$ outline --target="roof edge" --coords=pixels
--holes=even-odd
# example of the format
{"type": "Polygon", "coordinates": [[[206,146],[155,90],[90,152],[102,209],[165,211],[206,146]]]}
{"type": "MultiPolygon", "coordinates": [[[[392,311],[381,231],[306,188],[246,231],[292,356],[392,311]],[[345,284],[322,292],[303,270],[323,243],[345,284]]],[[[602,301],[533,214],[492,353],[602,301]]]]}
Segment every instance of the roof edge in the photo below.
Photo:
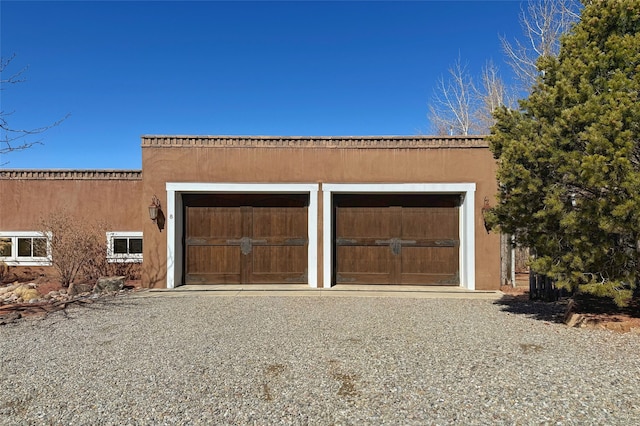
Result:
{"type": "Polygon", "coordinates": [[[142,180],[142,170],[97,169],[0,169],[0,180],[142,180]]]}
{"type": "Polygon", "coordinates": [[[402,136],[391,135],[387,136],[223,136],[201,135],[142,135],[142,147],[186,147],[190,146],[209,147],[221,147],[240,148],[247,147],[280,148],[367,148],[373,149],[404,148],[482,148],[489,147],[485,136],[402,136]]]}

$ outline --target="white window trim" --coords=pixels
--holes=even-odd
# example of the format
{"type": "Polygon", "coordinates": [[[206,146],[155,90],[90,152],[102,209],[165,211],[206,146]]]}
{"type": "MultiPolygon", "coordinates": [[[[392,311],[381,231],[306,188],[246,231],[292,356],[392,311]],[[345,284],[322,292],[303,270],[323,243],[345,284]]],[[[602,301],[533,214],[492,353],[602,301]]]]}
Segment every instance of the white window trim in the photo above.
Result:
{"type": "Polygon", "coordinates": [[[51,235],[46,235],[41,232],[35,231],[0,231],[0,238],[10,238],[12,241],[12,252],[10,257],[0,257],[0,261],[4,262],[8,266],[52,266],[51,248],[50,243],[51,235]],[[45,238],[47,242],[47,257],[26,257],[17,255],[18,245],[18,238],[45,238]]]}
{"type": "Polygon", "coordinates": [[[113,253],[113,242],[114,238],[142,238],[144,243],[143,232],[133,231],[122,232],[116,231],[106,232],[107,244],[107,259],[109,263],[141,263],[143,260],[143,253],[125,254],[117,254],[113,253]]]}

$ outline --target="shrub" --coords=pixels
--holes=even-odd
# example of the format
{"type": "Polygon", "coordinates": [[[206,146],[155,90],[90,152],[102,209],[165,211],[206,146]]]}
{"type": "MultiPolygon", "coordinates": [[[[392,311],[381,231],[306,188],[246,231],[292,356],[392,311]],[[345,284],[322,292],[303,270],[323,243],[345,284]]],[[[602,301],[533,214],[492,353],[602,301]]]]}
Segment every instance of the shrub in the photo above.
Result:
{"type": "Polygon", "coordinates": [[[80,277],[85,277],[89,271],[93,269],[98,262],[98,255],[106,259],[106,248],[104,224],[96,222],[90,223],[74,216],[67,211],[62,210],[54,212],[41,221],[41,229],[47,240],[52,260],[52,264],[58,272],[61,285],[66,287],[80,277]]]}

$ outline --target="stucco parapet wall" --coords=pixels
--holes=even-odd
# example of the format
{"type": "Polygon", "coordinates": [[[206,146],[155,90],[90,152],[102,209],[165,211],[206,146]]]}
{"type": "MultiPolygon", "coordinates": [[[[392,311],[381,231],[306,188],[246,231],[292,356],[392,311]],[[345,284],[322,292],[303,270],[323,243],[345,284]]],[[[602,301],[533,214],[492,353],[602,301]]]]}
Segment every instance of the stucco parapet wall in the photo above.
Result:
{"type": "Polygon", "coordinates": [[[142,147],[166,148],[179,147],[210,147],[233,148],[325,148],[380,149],[399,148],[403,149],[474,148],[488,148],[488,143],[483,136],[329,136],[325,137],[295,136],[186,136],[144,135],[142,139],[142,147]]]}
{"type": "Polygon", "coordinates": [[[139,170],[31,170],[24,169],[20,170],[0,170],[0,180],[142,180],[142,172],[139,170]]]}

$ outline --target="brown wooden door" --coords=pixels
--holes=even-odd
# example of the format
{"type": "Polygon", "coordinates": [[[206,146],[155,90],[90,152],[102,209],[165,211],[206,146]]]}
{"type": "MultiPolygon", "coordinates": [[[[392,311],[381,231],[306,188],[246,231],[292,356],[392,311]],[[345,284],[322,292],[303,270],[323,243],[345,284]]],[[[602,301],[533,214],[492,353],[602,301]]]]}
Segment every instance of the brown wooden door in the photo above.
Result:
{"type": "Polygon", "coordinates": [[[186,207],[185,284],[226,284],[279,283],[307,282],[307,207],[293,206],[284,207],[258,206],[226,207],[195,207],[186,207]]]}
{"type": "Polygon", "coordinates": [[[238,246],[229,244],[229,240],[240,240],[243,236],[244,223],[245,219],[240,207],[186,207],[185,284],[224,283],[231,283],[238,284],[242,282],[242,264],[243,260],[238,246]]]}
{"type": "Polygon", "coordinates": [[[254,243],[251,259],[248,282],[253,283],[307,283],[307,276],[308,256],[307,258],[308,240],[307,207],[253,207],[252,212],[252,223],[251,230],[254,243]]]}
{"type": "Polygon", "coordinates": [[[459,207],[402,207],[401,212],[401,255],[396,259],[400,264],[399,284],[459,285],[459,207]]]}
{"type": "Polygon", "coordinates": [[[397,274],[394,256],[388,245],[380,242],[389,240],[397,234],[397,223],[390,207],[336,207],[336,254],[337,264],[336,283],[389,284],[394,282],[397,274]]]}
{"type": "Polygon", "coordinates": [[[335,221],[336,243],[335,251],[336,283],[388,284],[458,285],[459,255],[459,210],[456,205],[434,206],[362,206],[354,205],[336,207],[335,221]]]}

